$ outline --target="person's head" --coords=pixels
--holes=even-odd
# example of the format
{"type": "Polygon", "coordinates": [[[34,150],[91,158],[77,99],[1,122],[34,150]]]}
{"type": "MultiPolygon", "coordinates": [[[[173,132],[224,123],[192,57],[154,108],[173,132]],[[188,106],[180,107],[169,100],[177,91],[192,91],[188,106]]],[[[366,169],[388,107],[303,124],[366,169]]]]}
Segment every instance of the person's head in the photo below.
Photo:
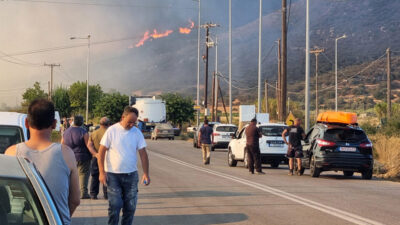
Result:
{"type": "Polygon", "coordinates": [[[294,121],[294,126],[300,126],[301,124],[301,119],[300,118],[296,118],[294,121]]]}
{"type": "Polygon", "coordinates": [[[205,119],[204,122],[204,126],[208,126],[209,123],[207,119],[205,119]]]}
{"type": "Polygon", "coordinates": [[[84,121],[83,116],[79,115],[75,115],[74,118],[74,122],[73,122],[75,126],[79,127],[82,126],[84,121]]]}
{"type": "Polygon", "coordinates": [[[126,106],[124,109],[121,119],[120,123],[122,127],[126,129],[126,130],[130,130],[135,124],[137,120],[138,116],[138,110],[135,108],[130,106],[126,106]]]}
{"type": "Polygon", "coordinates": [[[54,104],[50,101],[46,99],[37,99],[33,101],[32,101],[28,108],[28,113],[26,123],[27,127],[31,129],[38,130],[51,130],[55,128],[57,122],[55,118],[55,109],[54,104]]]}
{"type": "Polygon", "coordinates": [[[257,123],[257,119],[255,118],[254,117],[251,121],[252,124],[256,125],[257,123]]]}
{"type": "Polygon", "coordinates": [[[103,117],[101,118],[99,124],[100,122],[100,126],[104,127],[108,127],[110,125],[110,121],[107,117],[103,117]]]}

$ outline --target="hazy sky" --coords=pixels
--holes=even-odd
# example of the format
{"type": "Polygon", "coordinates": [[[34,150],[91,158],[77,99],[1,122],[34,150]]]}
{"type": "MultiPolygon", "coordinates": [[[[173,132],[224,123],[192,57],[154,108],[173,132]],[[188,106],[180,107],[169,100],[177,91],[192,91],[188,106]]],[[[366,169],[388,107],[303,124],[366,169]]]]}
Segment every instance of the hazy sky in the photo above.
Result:
{"type": "MultiPolygon", "coordinates": [[[[129,86],[122,87],[123,80],[118,80],[118,75],[113,76],[101,74],[101,70],[116,70],[124,68],[102,68],[104,62],[118,59],[136,48],[127,48],[137,43],[147,30],[157,29],[160,33],[170,29],[177,33],[180,27],[189,26],[189,18],[197,23],[197,2],[190,0],[85,0],[2,0],[0,4],[0,104],[5,103],[10,106],[20,104],[22,92],[36,81],[41,83],[43,89],[47,92],[47,83],[50,78],[50,68],[43,66],[43,63],[60,63],[62,67],[54,69],[54,85],[69,85],[76,81],[86,81],[86,60],[87,50],[86,46],[70,48],[75,45],[86,44],[88,40],[70,40],[70,36],[84,37],[91,34],[91,72],[90,83],[100,83],[105,91],[112,89],[125,93],[131,93],[129,86]],[[47,51],[48,48],[67,47],[59,50],[47,51]],[[107,43],[100,44],[98,43],[112,41],[107,43]]],[[[216,21],[221,24],[220,32],[225,32],[227,28],[227,0],[203,0],[202,15],[202,21],[216,21]]],[[[240,26],[257,19],[257,13],[258,1],[233,0],[236,15],[233,26],[240,26]]],[[[197,43],[197,35],[181,35],[177,38],[193,38],[193,43],[197,43]]]]}

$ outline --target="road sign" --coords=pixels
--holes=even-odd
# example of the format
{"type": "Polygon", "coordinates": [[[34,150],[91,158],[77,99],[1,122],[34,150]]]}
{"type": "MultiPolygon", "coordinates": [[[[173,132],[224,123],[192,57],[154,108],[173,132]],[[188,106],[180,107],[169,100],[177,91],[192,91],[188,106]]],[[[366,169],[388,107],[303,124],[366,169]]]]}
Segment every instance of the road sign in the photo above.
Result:
{"type": "Polygon", "coordinates": [[[292,113],[293,112],[290,112],[285,122],[287,123],[285,124],[289,126],[294,124],[295,117],[294,116],[292,113]]]}
{"type": "Polygon", "coordinates": [[[202,107],[198,105],[194,105],[193,108],[195,110],[200,110],[201,108],[202,107]]]}

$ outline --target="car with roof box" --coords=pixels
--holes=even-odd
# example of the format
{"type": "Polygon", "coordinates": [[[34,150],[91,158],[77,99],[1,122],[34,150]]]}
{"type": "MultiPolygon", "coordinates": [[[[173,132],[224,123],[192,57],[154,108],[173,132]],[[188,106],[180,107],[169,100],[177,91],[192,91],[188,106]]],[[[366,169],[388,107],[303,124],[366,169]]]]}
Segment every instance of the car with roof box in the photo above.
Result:
{"type": "Polygon", "coordinates": [[[372,143],[368,138],[365,132],[357,125],[357,117],[355,113],[337,112],[326,112],[319,115],[316,124],[307,132],[306,137],[302,144],[303,150],[302,169],[301,174],[306,169],[310,169],[310,173],[312,177],[318,177],[322,171],[343,171],[344,176],[351,177],[356,172],[361,173],[363,179],[371,179],[373,171],[373,162],[372,143]]]}

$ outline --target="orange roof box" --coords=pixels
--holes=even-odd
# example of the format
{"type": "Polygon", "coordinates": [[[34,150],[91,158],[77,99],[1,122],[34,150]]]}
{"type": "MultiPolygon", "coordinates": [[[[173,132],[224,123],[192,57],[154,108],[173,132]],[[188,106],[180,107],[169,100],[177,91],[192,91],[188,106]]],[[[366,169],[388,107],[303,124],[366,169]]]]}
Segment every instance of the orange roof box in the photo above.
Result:
{"type": "Polygon", "coordinates": [[[346,112],[341,112],[327,111],[329,112],[324,112],[319,114],[317,118],[317,122],[328,123],[332,123],[351,124],[356,124],[357,122],[357,115],[356,113],[346,112]]]}

